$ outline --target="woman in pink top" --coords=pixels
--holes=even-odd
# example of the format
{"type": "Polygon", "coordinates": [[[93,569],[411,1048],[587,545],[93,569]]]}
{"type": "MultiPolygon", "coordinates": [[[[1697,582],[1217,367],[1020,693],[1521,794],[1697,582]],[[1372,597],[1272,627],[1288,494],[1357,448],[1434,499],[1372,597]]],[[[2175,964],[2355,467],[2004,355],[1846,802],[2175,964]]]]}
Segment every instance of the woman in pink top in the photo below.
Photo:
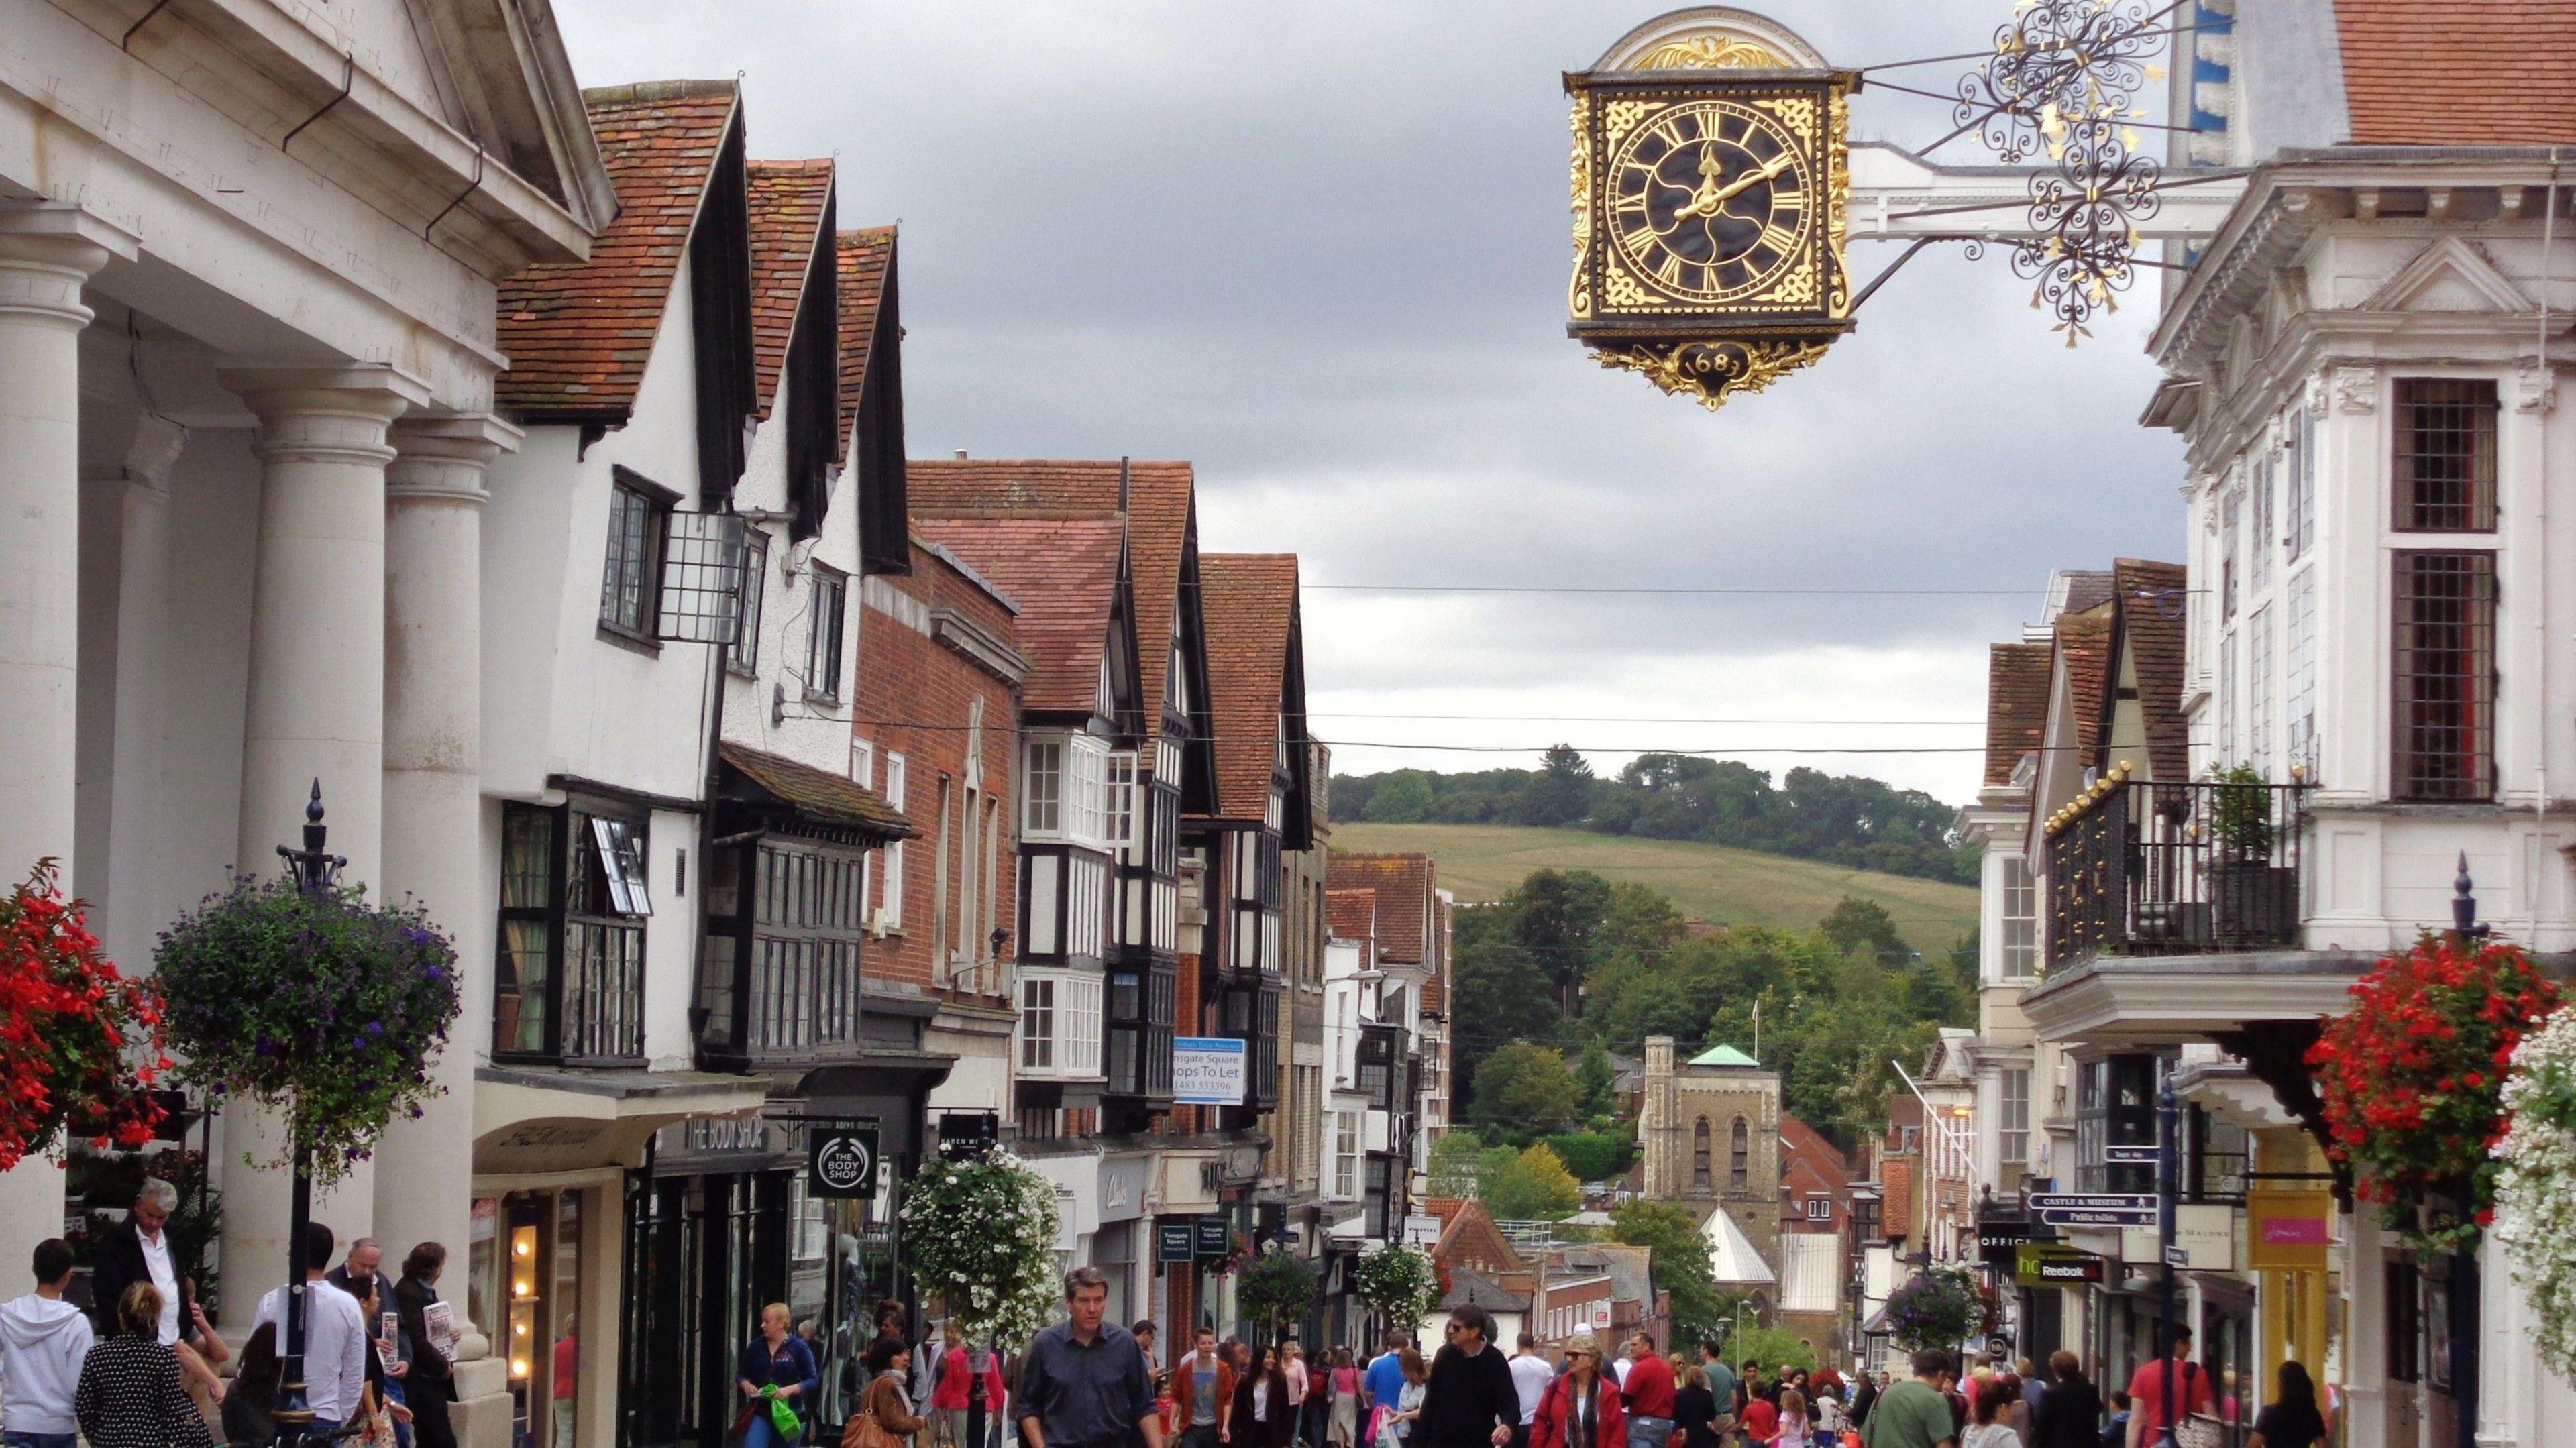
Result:
{"type": "Polygon", "coordinates": [[[1347,1347],[1334,1351],[1330,1382],[1332,1397],[1328,1434],[1331,1448],[1355,1448],[1358,1435],[1358,1412],[1361,1375],[1347,1347]]]}

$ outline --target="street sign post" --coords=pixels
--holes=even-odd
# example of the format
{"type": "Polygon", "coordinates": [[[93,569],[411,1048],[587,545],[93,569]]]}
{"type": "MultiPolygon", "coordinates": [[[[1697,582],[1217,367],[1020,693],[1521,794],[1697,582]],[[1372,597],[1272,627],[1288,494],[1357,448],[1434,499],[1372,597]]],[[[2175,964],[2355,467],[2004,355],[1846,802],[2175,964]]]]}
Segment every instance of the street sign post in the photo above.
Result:
{"type": "Polygon", "coordinates": [[[2036,1218],[2044,1224],[2060,1227],[2121,1227],[2154,1225],[2157,1220],[2158,1197],[2152,1193],[2032,1193],[2027,1200],[2036,1218]]]}
{"type": "Polygon", "coordinates": [[[2110,1165],[2158,1165],[2161,1159],[2161,1153],[2159,1147],[2149,1144],[2132,1144],[2128,1145],[2109,1145],[2104,1148],[2104,1161],[2110,1165]]]}

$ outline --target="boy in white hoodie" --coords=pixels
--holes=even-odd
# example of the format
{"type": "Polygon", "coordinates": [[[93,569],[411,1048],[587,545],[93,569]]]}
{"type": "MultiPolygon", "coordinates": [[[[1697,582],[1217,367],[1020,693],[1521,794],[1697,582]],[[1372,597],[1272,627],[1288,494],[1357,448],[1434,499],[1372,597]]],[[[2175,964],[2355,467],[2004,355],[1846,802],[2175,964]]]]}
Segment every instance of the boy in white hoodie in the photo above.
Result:
{"type": "Polygon", "coordinates": [[[64,1292],[73,1270],[72,1252],[61,1239],[49,1239],[36,1246],[31,1264],[36,1283],[34,1293],[0,1304],[0,1437],[8,1448],[75,1448],[74,1393],[94,1338],[88,1316],[65,1300],[64,1292]]]}

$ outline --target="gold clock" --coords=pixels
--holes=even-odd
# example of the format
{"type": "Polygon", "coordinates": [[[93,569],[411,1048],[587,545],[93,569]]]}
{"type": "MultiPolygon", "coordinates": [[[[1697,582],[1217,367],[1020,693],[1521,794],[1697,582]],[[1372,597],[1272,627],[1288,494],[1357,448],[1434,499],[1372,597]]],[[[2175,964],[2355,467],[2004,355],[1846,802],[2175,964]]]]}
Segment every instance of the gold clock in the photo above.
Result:
{"type": "Polygon", "coordinates": [[[1590,70],[1565,77],[1574,100],[1576,269],[1569,295],[1569,331],[1608,365],[1636,370],[1666,389],[1695,396],[1711,407],[1813,361],[1851,322],[1843,249],[1847,170],[1846,98],[1858,77],[1831,69],[1800,38],[1762,17],[1722,7],[1698,7],[1659,18],[1631,32],[1590,70]]]}
{"type": "Polygon", "coordinates": [[[1680,298],[1721,304],[1764,295],[1802,261],[1812,266],[1817,226],[1816,183],[1803,149],[1771,112],[1748,105],[1712,100],[1674,105],[1630,132],[1615,156],[1607,183],[1608,226],[1618,252],[1637,273],[1680,298]]]}

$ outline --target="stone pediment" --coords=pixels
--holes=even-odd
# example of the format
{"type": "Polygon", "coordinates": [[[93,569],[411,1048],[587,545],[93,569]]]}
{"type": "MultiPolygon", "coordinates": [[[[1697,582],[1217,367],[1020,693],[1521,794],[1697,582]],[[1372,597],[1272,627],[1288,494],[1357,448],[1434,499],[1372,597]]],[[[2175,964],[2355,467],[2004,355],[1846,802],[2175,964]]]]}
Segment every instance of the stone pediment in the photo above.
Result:
{"type": "Polygon", "coordinates": [[[2392,276],[2362,306],[2361,310],[2389,312],[2530,312],[2535,304],[2495,263],[2479,245],[2456,237],[2444,237],[2425,249],[2392,276]]]}

